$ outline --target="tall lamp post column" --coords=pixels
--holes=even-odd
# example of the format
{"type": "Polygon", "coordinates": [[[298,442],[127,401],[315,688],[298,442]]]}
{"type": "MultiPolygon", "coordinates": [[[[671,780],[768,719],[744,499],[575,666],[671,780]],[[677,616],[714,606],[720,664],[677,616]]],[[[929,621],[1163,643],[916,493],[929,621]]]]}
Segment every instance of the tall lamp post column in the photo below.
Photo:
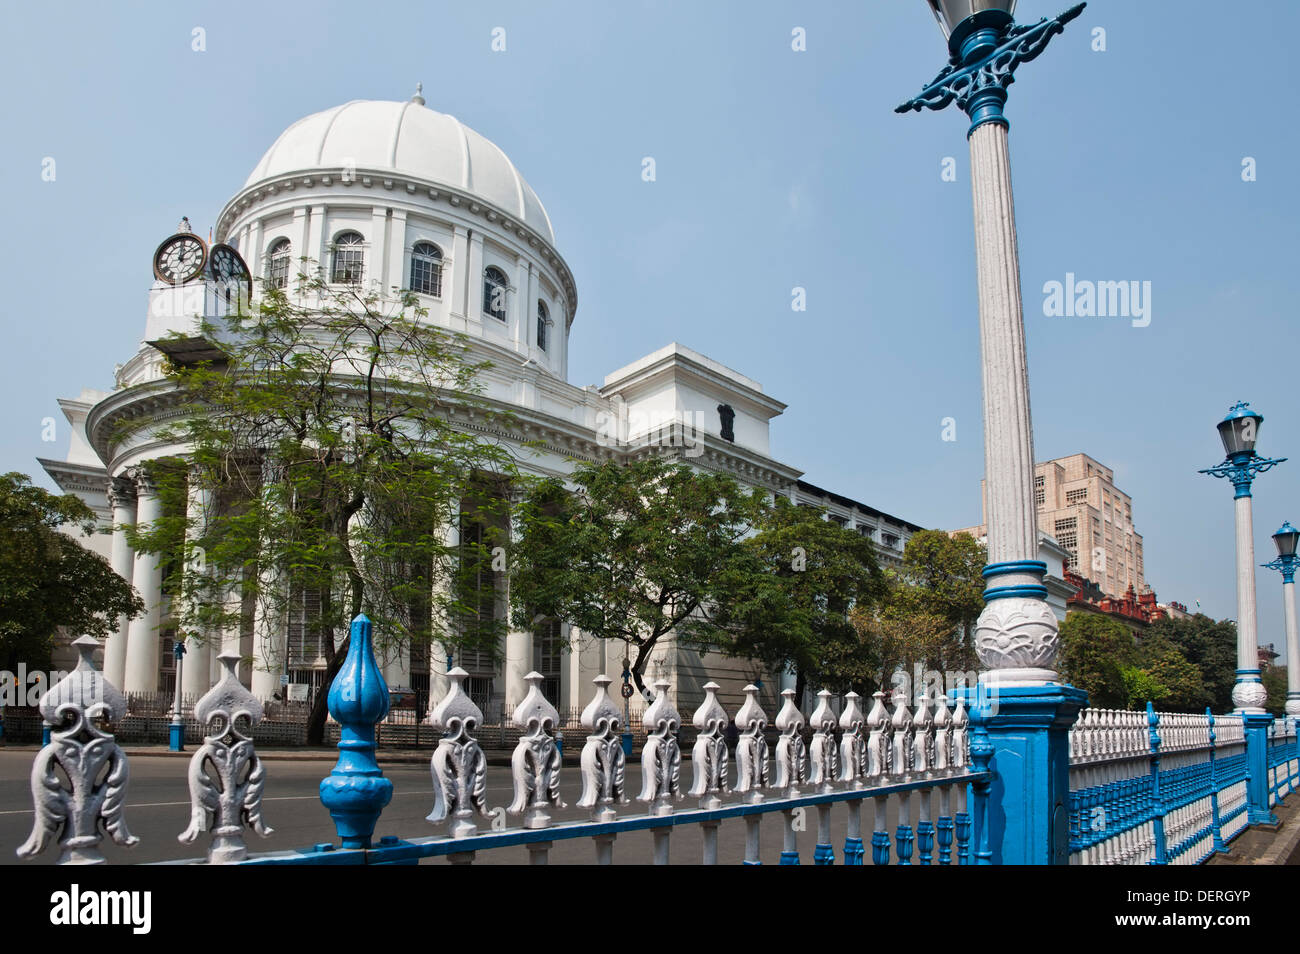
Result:
{"type": "Polygon", "coordinates": [[[1261,456],[1254,450],[1263,416],[1250,409],[1248,402],[1237,402],[1217,426],[1225,451],[1225,461],[1199,472],[1228,480],[1233,484],[1236,533],[1238,664],[1232,698],[1236,712],[1242,715],[1246,731],[1249,778],[1247,793],[1248,821],[1252,824],[1277,824],[1277,819],[1270,810],[1267,777],[1268,735],[1273,719],[1264,709],[1267,693],[1261,681],[1257,649],[1256,598],[1251,485],[1256,476],[1283,462],[1287,458],[1270,459],[1261,456]]]}
{"type": "Polygon", "coordinates": [[[976,625],[976,649],[985,670],[970,708],[972,720],[982,723],[994,751],[990,764],[999,774],[1007,810],[990,812],[988,839],[993,864],[1068,864],[1068,730],[1086,699],[1084,691],[1061,685],[1055,667],[1059,639],[1057,619],[1046,601],[1046,564],[1038,559],[1037,517],[1033,486],[1034,460],[1018,251],[1009,161],[1008,122],[1002,111],[1017,67],[1035,58],[1086,6],[1082,2],[1061,14],[1024,27],[1013,22],[1015,0],[926,0],[948,40],[949,64],[915,98],[898,107],[897,112],[943,109],[954,101],[972,122],[969,129],[982,364],[989,565],[984,568],[986,605],[976,625]]]}
{"type": "Polygon", "coordinates": [[[1262,566],[1281,571],[1283,582],[1283,598],[1286,633],[1288,689],[1285,711],[1291,717],[1300,716],[1300,637],[1298,633],[1295,591],[1295,573],[1300,564],[1300,559],[1297,555],[1297,544],[1300,540],[1300,531],[1287,522],[1272,536],[1278,553],[1278,559],[1262,566]]]}

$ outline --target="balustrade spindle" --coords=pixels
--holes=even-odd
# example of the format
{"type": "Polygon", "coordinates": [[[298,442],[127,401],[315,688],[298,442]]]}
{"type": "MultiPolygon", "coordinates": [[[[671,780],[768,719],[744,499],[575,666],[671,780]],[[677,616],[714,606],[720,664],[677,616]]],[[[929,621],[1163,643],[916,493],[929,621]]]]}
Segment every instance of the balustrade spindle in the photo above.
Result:
{"type": "MultiPolygon", "coordinates": [[[[867,768],[867,747],[863,732],[865,716],[859,706],[860,695],[850,690],[845,696],[845,706],[838,723],[842,731],[841,746],[841,769],[840,780],[856,790],[863,789],[867,768]]],[[[862,866],[865,854],[862,837],[861,820],[862,798],[847,802],[848,815],[846,839],[844,849],[844,863],[849,866],[862,866]]]]}
{"type": "MultiPolygon", "coordinates": [[[[933,721],[935,742],[934,749],[934,771],[946,773],[950,770],[952,717],[947,705],[947,697],[941,694],[937,698],[933,721]]],[[[939,864],[943,866],[951,865],[954,830],[954,821],[951,814],[952,785],[941,785],[939,789],[939,817],[936,823],[936,835],[939,852],[939,864]]]]}
{"type": "MultiPolygon", "coordinates": [[[[793,798],[799,795],[798,786],[806,782],[808,761],[806,747],[801,734],[805,726],[805,719],[794,701],[795,690],[788,688],[781,692],[784,699],[783,705],[777,716],[776,725],[781,734],[777,742],[775,755],[776,767],[775,787],[784,790],[784,797],[793,798]]],[[[798,865],[799,859],[792,809],[783,812],[784,824],[783,848],[780,861],[780,865],[798,865]]]]}
{"type": "MultiPolygon", "coordinates": [[[[674,810],[674,802],[682,798],[680,787],[680,748],[676,737],[681,721],[680,715],[670,702],[668,694],[669,682],[662,678],[653,683],[657,691],[655,701],[645,711],[643,722],[647,737],[642,756],[643,788],[638,800],[648,803],[648,814],[660,816],[671,815],[674,810]]],[[[655,865],[668,865],[670,826],[653,828],[655,865]]]]}
{"type": "MultiPolygon", "coordinates": [[[[909,757],[912,752],[912,736],[913,720],[906,704],[905,696],[897,691],[894,695],[895,710],[891,717],[892,737],[891,762],[891,775],[901,781],[910,773],[909,757]]],[[[903,793],[898,796],[898,825],[896,831],[896,847],[899,865],[911,865],[914,838],[910,816],[910,793],[903,793]]]]}
{"type": "MultiPolygon", "coordinates": [[[[735,719],[740,734],[736,752],[738,778],[735,790],[747,804],[759,804],[765,799],[760,790],[768,785],[768,748],[764,735],[768,720],[757,700],[758,686],[750,684],[744,687],[746,698],[735,719]]],[[[746,831],[746,846],[745,865],[761,865],[760,846],[760,814],[745,815],[746,831]]]]}
{"type": "MultiPolygon", "coordinates": [[[[970,763],[969,730],[969,718],[962,695],[958,695],[957,704],[952,715],[952,735],[951,752],[952,766],[959,770],[965,769],[970,763]]],[[[954,823],[957,845],[958,862],[962,865],[969,865],[971,861],[970,851],[972,829],[971,818],[967,808],[968,786],[963,784],[957,787],[958,803],[954,823]]]]}
{"type": "MultiPolygon", "coordinates": [[[[934,742],[934,717],[930,710],[924,689],[918,692],[913,724],[914,729],[913,744],[912,773],[919,776],[929,776],[931,769],[931,753],[934,742]]],[[[931,865],[935,830],[931,818],[931,789],[925,788],[917,792],[918,818],[916,829],[916,840],[918,860],[923,867],[931,865]]]]}
{"type": "Polygon", "coordinates": [[[43,851],[57,831],[61,852],[58,865],[102,864],[106,862],[98,846],[105,832],[119,845],[133,848],[139,841],[127,828],[123,812],[129,778],[129,763],[110,732],[104,731],[104,723],[115,724],[126,715],[126,701],[121,692],[94,669],[93,654],[100,644],[94,637],[82,636],[71,643],[80,655],[75,669],[43,694],[37,704],[44,721],[51,726],[50,741],[38,752],[30,775],[35,819],[31,835],[17,850],[18,858],[31,858],[43,851]],[[66,776],[70,789],[64,789],[59,773],[66,776]]]}
{"type": "MultiPolygon", "coordinates": [[[[704,685],[706,698],[693,714],[693,723],[700,733],[692,750],[693,784],[688,794],[699,799],[699,807],[707,811],[722,807],[721,795],[728,791],[728,755],[724,733],[729,718],[715,696],[719,685],[711,681],[704,685]]],[[[703,842],[703,864],[717,865],[717,841],[719,824],[715,819],[701,822],[703,842]]]]}
{"type": "Polygon", "coordinates": [[[430,712],[430,725],[444,733],[430,761],[435,799],[434,807],[427,820],[435,823],[450,817],[449,836],[459,839],[475,835],[478,826],[471,820],[475,813],[484,817],[489,815],[486,804],[486,758],[473,733],[482,720],[482,712],[464,690],[463,684],[468,675],[467,671],[458,666],[448,672],[449,692],[430,712]]]}
{"type": "Polygon", "coordinates": [[[209,729],[204,741],[191,758],[188,774],[191,808],[190,825],[177,838],[182,843],[191,843],[215,821],[207,857],[210,864],[223,864],[241,861],[248,855],[242,832],[247,826],[263,838],[274,832],[262,820],[262,799],[266,776],[264,765],[255,750],[250,731],[263,717],[263,706],[239,681],[235,668],[242,656],[227,650],[217,657],[224,670],[222,679],[197,702],[193,710],[194,718],[209,729]],[[239,721],[246,720],[250,736],[239,731],[239,721]],[[217,775],[215,781],[207,772],[209,764],[217,775]]]}
{"type": "MultiPolygon", "coordinates": [[[[602,673],[593,679],[597,693],[581,714],[581,724],[590,730],[581,755],[583,790],[577,805],[591,810],[591,819],[595,822],[612,822],[617,818],[616,804],[626,804],[625,779],[625,757],[621,742],[620,711],[606,691],[612,680],[602,673]]],[[[597,838],[597,859],[600,864],[612,864],[612,844],[614,835],[597,838]]]]}
{"type": "MultiPolygon", "coordinates": [[[[889,736],[890,726],[889,716],[884,703],[884,691],[878,691],[873,694],[873,705],[865,721],[870,730],[867,744],[868,756],[867,774],[874,784],[882,782],[888,770],[890,746],[889,736]]],[[[874,865],[888,865],[890,860],[890,841],[887,831],[887,797],[881,796],[873,798],[873,821],[872,856],[874,865]]]]}
{"type": "MultiPolygon", "coordinates": [[[[524,814],[523,827],[529,829],[547,828],[552,821],[547,808],[563,809],[565,805],[560,796],[561,755],[554,737],[559,712],[542,694],[541,687],[545,677],[533,670],[524,677],[530,689],[512,714],[513,724],[523,732],[512,755],[512,773],[514,788],[514,800],[507,810],[514,814],[524,814]]],[[[531,861],[538,864],[545,863],[546,855],[542,848],[533,848],[530,842],[531,861]]]]}
{"type": "MultiPolygon", "coordinates": [[[[825,688],[818,693],[819,703],[810,717],[814,732],[810,749],[811,774],[809,783],[816,786],[819,793],[829,793],[835,790],[835,782],[838,776],[838,750],[834,737],[837,720],[830,706],[831,693],[825,688]]],[[[830,818],[831,806],[828,802],[816,805],[818,814],[818,833],[814,856],[814,865],[834,865],[833,847],[830,843],[830,818]]]]}

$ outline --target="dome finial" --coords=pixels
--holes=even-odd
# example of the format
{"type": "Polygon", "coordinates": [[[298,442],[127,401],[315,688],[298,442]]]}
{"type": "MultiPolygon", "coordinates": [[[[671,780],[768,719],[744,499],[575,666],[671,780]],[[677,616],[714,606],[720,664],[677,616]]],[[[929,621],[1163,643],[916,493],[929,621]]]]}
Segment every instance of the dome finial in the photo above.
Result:
{"type": "Polygon", "coordinates": [[[422,94],[422,82],[418,82],[415,95],[411,98],[411,102],[420,105],[425,105],[425,100],[422,94]]]}
{"type": "Polygon", "coordinates": [[[177,227],[178,233],[192,233],[193,230],[187,216],[183,216],[181,221],[177,227]]]}

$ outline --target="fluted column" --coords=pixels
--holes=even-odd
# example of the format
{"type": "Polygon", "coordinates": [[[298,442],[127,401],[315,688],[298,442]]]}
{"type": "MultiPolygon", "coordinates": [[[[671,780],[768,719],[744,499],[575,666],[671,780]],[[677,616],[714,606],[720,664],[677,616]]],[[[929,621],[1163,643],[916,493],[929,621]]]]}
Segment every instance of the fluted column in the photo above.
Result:
{"type": "Polygon", "coordinates": [[[991,682],[1020,685],[1044,684],[1058,679],[1054,667],[1059,639],[1057,621],[1046,601],[1045,567],[1037,558],[1037,519],[1033,491],[1034,456],[1017,242],[1006,126],[998,121],[975,126],[970,139],[981,344],[986,475],[988,554],[986,606],[976,627],[977,650],[991,682]]]}
{"type": "MultiPolygon", "coordinates": [[[[110,482],[108,497],[112,509],[113,531],[111,549],[111,565],[113,570],[129,584],[133,583],[134,552],[127,538],[125,527],[135,525],[137,516],[137,501],[134,482],[114,477],[110,482]]],[[[120,617],[117,631],[109,635],[104,650],[104,673],[106,680],[116,686],[124,686],[128,651],[130,622],[124,614],[120,617]]]]}
{"type": "MultiPolygon", "coordinates": [[[[146,608],[144,613],[129,623],[125,672],[123,684],[127,693],[152,693],[158,690],[160,635],[159,631],[162,590],[161,554],[137,552],[133,553],[132,581],[146,608]]],[[[132,474],[136,484],[137,502],[137,526],[147,528],[162,516],[162,507],[156,484],[138,467],[132,474]]]]}
{"type": "MultiPolygon", "coordinates": [[[[261,701],[271,700],[280,690],[280,677],[283,671],[285,649],[283,642],[285,634],[280,569],[272,560],[264,559],[259,569],[259,595],[255,610],[253,636],[253,668],[251,680],[251,692],[261,701]]],[[[263,464],[262,481],[262,495],[269,495],[271,486],[279,479],[278,469],[273,461],[268,460],[263,464]]]]}
{"type": "MultiPolygon", "coordinates": [[[[187,485],[187,523],[186,536],[191,552],[185,568],[185,596],[191,603],[200,598],[203,592],[198,586],[197,577],[206,573],[206,557],[201,550],[195,551],[196,541],[205,535],[213,498],[212,490],[201,486],[195,473],[191,472],[187,485]]],[[[195,701],[211,688],[212,656],[210,634],[190,628],[177,636],[185,641],[186,654],[182,670],[181,694],[195,701]]]]}
{"type": "Polygon", "coordinates": [[[1252,498],[1248,486],[1246,492],[1237,494],[1234,501],[1236,538],[1237,586],[1237,660],[1238,680],[1233,689],[1232,698],[1238,712],[1249,713],[1263,713],[1268,694],[1261,683],[1257,642],[1256,589],[1253,538],[1252,498]]]}
{"type": "MultiPolygon", "coordinates": [[[[519,630],[508,624],[505,642],[504,676],[505,680],[505,703],[508,711],[512,711],[523,699],[528,691],[527,674],[533,670],[533,650],[534,634],[530,631],[519,630]]],[[[506,583],[503,589],[505,618],[509,621],[511,608],[509,590],[509,577],[507,573],[506,583]]],[[[510,540],[512,545],[518,540],[511,520],[510,540]]]]}
{"type": "Polygon", "coordinates": [[[1300,716],[1300,636],[1298,630],[1294,576],[1294,569],[1284,576],[1283,594],[1287,647],[1288,691],[1285,712],[1291,716],[1300,716]]]}
{"type": "MultiPolygon", "coordinates": [[[[433,611],[440,614],[440,621],[444,631],[449,634],[454,632],[457,622],[451,614],[442,610],[440,601],[450,598],[460,560],[458,552],[460,541],[461,499],[453,497],[449,502],[441,529],[448,556],[445,566],[451,576],[443,578],[435,577],[433,611]]],[[[441,700],[450,690],[447,643],[435,639],[428,648],[429,694],[430,700],[441,700]]]]}

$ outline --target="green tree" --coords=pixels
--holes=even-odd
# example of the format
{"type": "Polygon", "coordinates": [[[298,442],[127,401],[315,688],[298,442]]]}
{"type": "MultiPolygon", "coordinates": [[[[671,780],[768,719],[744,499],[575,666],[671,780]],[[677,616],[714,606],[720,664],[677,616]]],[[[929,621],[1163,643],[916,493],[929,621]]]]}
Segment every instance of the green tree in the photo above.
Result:
{"type": "Polygon", "coordinates": [[[987,561],[987,549],[968,534],[949,535],[944,531],[926,530],[914,534],[906,544],[898,577],[906,586],[896,590],[895,599],[910,607],[910,611],[940,617],[948,621],[950,637],[933,648],[927,660],[934,669],[975,669],[978,663],[973,644],[974,625],[984,606],[982,594],[985,587],[982,571],[987,561]]]}
{"type": "MultiPolygon", "coordinates": [[[[201,336],[218,349],[216,360],[171,364],[169,377],[182,412],[176,425],[160,429],[160,438],[188,448],[184,466],[153,466],[165,502],[202,488],[217,500],[202,526],[174,502],[160,522],[135,534],[134,545],[143,552],[184,553],[184,560],[172,560],[168,586],[186,596],[173,609],[185,631],[210,640],[253,614],[258,621],[280,621],[291,611],[306,634],[320,637],[329,685],[347,654],[350,620],[363,611],[371,617],[380,650],[436,641],[495,652],[498,632],[449,624],[476,611],[462,600],[459,553],[448,547],[445,530],[457,501],[469,497],[478,515],[504,505],[494,492],[514,471],[506,448],[455,422],[458,415],[494,416],[478,399],[478,376],[488,365],[472,361],[467,340],[432,327],[411,292],[395,302],[356,286],[329,286],[307,265],[291,295],[268,284],[256,310],[202,325],[201,336]]],[[[327,693],[316,693],[307,736],[313,744],[323,741],[327,693]]]]}
{"type": "Polygon", "coordinates": [[[1261,675],[1261,680],[1268,694],[1266,705],[1267,710],[1274,715],[1280,717],[1285,714],[1285,704],[1288,692],[1287,683],[1287,667],[1274,665],[1265,669],[1261,675]]]}
{"type": "Polygon", "coordinates": [[[1126,625],[1103,615],[1075,611],[1069,613],[1065,622],[1060,627],[1060,651],[1058,662],[1062,677],[1065,681],[1088,692],[1090,706],[1105,708],[1127,708],[1129,700],[1129,691],[1122,672],[1123,668],[1137,665],[1137,654],[1132,634],[1126,625]]]}
{"type": "Polygon", "coordinates": [[[1153,676],[1148,670],[1135,666],[1123,666],[1120,671],[1128,700],[1127,708],[1145,708],[1145,703],[1149,701],[1157,708],[1164,708],[1164,701],[1170,694],[1170,689],[1153,676]]]}
{"type": "Polygon", "coordinates": [[[887,684],[892,673],[901,669],[910,679],[916,664],[922,663],[933,669],[943,668],[937,661],[952,648],[954,632],[951,620],[930,610],[930,594],[920,588],[905,584],[895,584],[879,608],[859,607],[853,611],[852,622],[863,640],[875,650],[882,685],[887,684]]]}
{"type": "MultiPolygon", "coordinates": [[[[1147,634],[1142,640],[1139,649],[1140,666],[1154,682],[1165,690],[1160,700],[1149,698],[1154,702],[1159,701],[1164,710],[1179,712],[1202,712],[1211,699],[1205,688],[1201,673],[1184,655],[1176,645],[1163,636],[1147,634]]],[[[1149,699],[1130,693],[1131,708],[1142,708],[1149,699]]]]}
{"type": "Polygon", "coordinates": [[[624,642],[630,660],[632,678],[645,697],[644,669],[660,640],[670,632],[696,644],[708,644],[727,635],[713,618],[721,596],[736,585],[737,564],[750,560],[742,541],[756,525],[765,503],[762,491],[744,489],[727,476],[700,472],[654,455],[624,465],[613,461],[577,468],[570,493],[559,480],[544,481],[530,489],[518,511],[519,537],[510,559],[512,611],[516,625],[529,627],[541,616],[565,621],[592,637],[624,642]]]}
{"type": "Polygon", "coordinates": [[[888,590],[870,539],[824,518],[820,510],[796,506],[781,495],[759,517],[758,532],[744,541],[744,559],[737,561],[723,577],[724,587],[713,610],[714,623],[726,634],[712,633],[711,645],[731,655],[760,660],[776,671],[792,667],[796,674],[796,692],[801,696],[806,685],[844,693],[851,689],[868,693],[875,688],[881,664],[878,645],[852,624],[849,611],[873,609],[888,590]]]}
{"type": "Polygon", "coordinates": [[[1178,619],[1165,618],[1152,624],[1147,631],[1147,639],[1164,638],[1177,647],[1186,659],[1199,670],[1203,684],[1208,694],[1208,703],[1216,713],[1226,713],[1235,708],[1230,696],[1236,679],[1236,625],[1231,621],[1216,621],[1199,613],[1188,618],[1178,619]]]}
{"type": "Polygon", "coordinates": [[[117,630],[120,615],[136,617],[145,609],[136,593],[101,556],[85,548],[71,531],[85,538],[97,532],[95,513],[74,494],[57,496],[32,485],[28,476],[14,471],[0,477],[0,657],[5,660],[4,668],[13,671],[20,660],[35,668],[47,667],[55,631],[62,626],[78,635],[90,635],[102,638],[117,630]]]}

